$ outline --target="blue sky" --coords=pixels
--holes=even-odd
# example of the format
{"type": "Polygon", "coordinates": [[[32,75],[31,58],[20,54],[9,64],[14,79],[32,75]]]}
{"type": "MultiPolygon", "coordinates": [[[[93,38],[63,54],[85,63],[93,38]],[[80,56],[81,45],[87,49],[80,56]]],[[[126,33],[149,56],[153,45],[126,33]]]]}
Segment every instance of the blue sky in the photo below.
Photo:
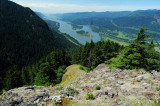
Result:
{"type": "Polygon", "coordinates": [[[76,12],[80,12],[95,11],[99,12],[106,11],[119,11],[132,10],[130,11],[137,10],[155,9],[160,9],[160,0],[10,0],[26,7],[30,7],[32,10],[44,13],[61,13],[76,12]]]}

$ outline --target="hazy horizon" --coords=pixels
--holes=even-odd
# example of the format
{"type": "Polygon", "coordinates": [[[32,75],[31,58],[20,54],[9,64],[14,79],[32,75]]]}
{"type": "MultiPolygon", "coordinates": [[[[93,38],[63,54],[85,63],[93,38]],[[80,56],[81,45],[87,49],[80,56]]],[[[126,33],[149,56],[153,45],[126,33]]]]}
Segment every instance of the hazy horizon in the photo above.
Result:
{"type": "Polygon", "coordinates": [[[141,10],[156,9],[160,10],[159,3],[160,5],[160,0],[149,1],[145,0],[130,0],[132,1],[126,0],[100,0],[102,1],[94,0],[79,0],[81,1],[73,0],[44,0],[34,0],[36,1],[30,0],[10,0],[17,3],[25,7],[29,7],[34,11],[35,11],[48,14],[63,13],[67,13],[84,12],[97,12],[114,11],[130,11],[141,10]]]}

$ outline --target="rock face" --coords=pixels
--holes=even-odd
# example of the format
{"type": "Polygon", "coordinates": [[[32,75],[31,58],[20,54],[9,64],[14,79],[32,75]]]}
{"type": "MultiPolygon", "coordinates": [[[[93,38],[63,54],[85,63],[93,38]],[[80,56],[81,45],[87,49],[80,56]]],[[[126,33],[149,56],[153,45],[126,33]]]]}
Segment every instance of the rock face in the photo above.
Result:
{"type": "MultiPolygon", "coordinates": [[[[81,93],[78,98],[84,98],[86,94],[88,91],[83,89],[83,87],[90,87],[90,92],[94,92],[92,93],[94,94],[96,99],[93,101],[96,101],[96,103],[108,103],[106,102],[112,103],[108,105],[117,105],[127,106],[124,104],[120,104],[122,103],[126,103],[127,105],[128,106],[130,101],[138,100],[144,99],[145,101],[144,105],[147,104],[145,105],[149,104],[148,101],[156,100],[160,99],[160,93],[157,89],[160,85],[160,72],[154,71],[151,72],[151,73],[141,70],[143,71],[129,70],[122,70],[120,69],[112,70],[103,63],[103,64],[98,65],[97,68],[95,68],[93,72],[88,73],[85,75],[74,79],[71,83],[71,85],[76,87],[77,88],[78,88],[81,93]],[[95,89],[95,85],[99,85],[101,86],[101,90],[100,91],[96,90],[95,89]]],[[[130,104],[131,105],[137,105],[135,104],[130,104]]]]}
{"type": "Polygon", "coordinates": [[[66,98],[75,100],[76,102],[75,106],[88,105],[101,106],[99,105],[119,106],[146,105],[153,105],[154,101],[157,101],[158,106],[160,102],[158,102],[158,99],[160,99],[160,72],[154,71],[150,73],[144,71],[128,70],[122,70],[120,69],[112,70],[103,63],[103,64],[98,65],[93,71],[84,75],[81,75],[75,78],[68,84],[65,87],[63,86],[48,87],[32,86],[17,88],[10,90],[5,93],[1,95],[0,101],[0,105],[4,105],[8,106],[13,105],[19,105],[19,106],[32,104],[36,104],[40,102],[40,100],[53,100],[57,97],[56,101],[60,102],[62,95],[60,94],[68,94],[64,97],[62,98],[66,98]],[[71,87],[75,89],[79,92],[78,95],[74,95],[74,97],[70,96],[69,94],[72,94],[72,90],[68,93],[64,90],[68,87],[71,87]],[[85,96],[86,98],[87,93],[93,93],[95,100],[93,100],[89,103],[94,103],[92,104],[88,104],[89,100],[86,100],[85,96]],[[96,86],[100,86],[100,90],[95,90],[96,86]]]}
{"type": "Polygon", "coordinates": [[[50,96],[50,92],[44,87],[33,86],[29,86],[27,87],[23,87],[12,89],[2,95],[0,105],[12,106],[19,105],[19,106],[33,104],[34,102],[35,101],[39,99],[42,99],[50,96]]]}
{"type": "MultiPolygon", "coordinates": [[[[7,92],[2,94],[0,98],[0,106],[24,106],[41,105],[47,105],[52,106],[52,105],[54,106],[55,104],[52,104],[52,101],[54,101],[58,104],[62,103],[61,102],[61,99],[64,98],[74,100],[78,100],[72,96],[68,95],[64,94],[66,95],[57,95],[47,89],[53,90],[56,89],[61,89],[63,90],[63,86],[62,88],[58,87],[54,88],[50,87],[38,86],[26,86],[28,87],[23,87],[12,89],[8,91],[7,92]],[[46,103],[48,102],[49,104],[46,103]]],[[[62,93],[66,93],[66,89],[65,87],[64,91],[61,91],[62,93]]],[[[59,92],[56,93],[59,94],[59,92]]]]}

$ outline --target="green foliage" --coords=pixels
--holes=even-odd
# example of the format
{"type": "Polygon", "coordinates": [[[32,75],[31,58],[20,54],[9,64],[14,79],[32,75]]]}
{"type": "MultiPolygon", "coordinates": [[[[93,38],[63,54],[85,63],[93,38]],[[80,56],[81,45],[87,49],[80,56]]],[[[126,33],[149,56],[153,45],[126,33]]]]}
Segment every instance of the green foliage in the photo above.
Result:
{"type": "Polygon", "coordinates": [[[63,51],[61,52],[63,53],[52,53],[50,52],[58,50],[65,48],[64,52],[65,51],[66,51],[70,52],[79,47],[79,43],[76,42],[76,44],[70,41],[74,41],[73,38],[67,36],[69,35],[62,34],[53,30],[52,31],[49,29],[53,29],[51,25],[47,25],[41,18],[34,13],[31,9],[23,7],[11,1],[5,0],[1,0],[0,3],[1,7],[0,12],[1,13],[0,18],[1,22],[0,27],[0,91],[4,88],[9,89],[25,85],[33,84],[35,81],[35,76],[36,78],[36,83],[40,84],[42,83],[46,83],[46,81],[50,82],[51,83],[56,83],[58,82],[52,80],[57,78],[55,73],[59,66],[64,65],[68,65],[67,61],[64,55],[65,55],[63,51]],[[47,55],[50,53],[56,55],[48,57],[52,61],[47,61],[41,58],[48,56],[47,55]],[[61,57],[64,57],[64,61],[63,61],[61,57]],[[38,60],[42,59],[41,62],[38,60]],[[41,80],[45,80],[44,82],[41,80]],[[65,60],[65,63],[61,63],[64,62],[65,60]],[[51,75],[48,74],[52,73],[51,75]],[[39,78],[44,77],[41,79],[39,78]],[[54,57],[54,59],[51,58],[54,57]],[[60,54],[62,55],[57,55],[60,54]],[[53,77],[52,76],[53,73],[53,77]]]}
{"type": "Polygon", "coordinates": [[[101,88],[99,85],[95,87],[96,90],[100,90],[101,88]]]}
{"type": "Polygon", "coordinates": [[[155,88],[158,90],[156,91],[160,91],[160,86],[155,88]]]}
{"type": "Polygon", "coordinates": [[[154,100],[153,106],[160,106],[160,99],[156,100],[154,100]]]}
{"type": "Polygon", "coordinates": [[[143,33],[148,29],[145,28],[143,26],[137,34],[137,38],[134,40],[136,43],[145,44],[147,40],[147,39],[149,36],[149,34],[147,34],[143,33]]]}
{"type": "Polygon", "coordinates": [[[50,85],[54,85],[61,82],[62,76],[65,72],[65,68],[70,64],[69,62],[69,58],[65,51],[63,50],[57,50],[52,52],[48,55],[49,56],[43,58],[35,64],[33,65],[29,65],[22,68],[23,69],[18,71],[16,70],[9,70],[7,71],[7,75],[5,79],[5,85],[6,89],[11,88],[14,86],[25,85],[42,85],[46,86],[50,85]]]}
{"type": "MultiPolygon", "coordinates": [[[[34,84],[37,85],[56,85],[54,84],[60,83],[62,76],[65,72],[65,70],[66,66],[64,66],[69,64],[68,61],[69,61],[67,56],[64,50],[58,51],[59,50],[55,51],[54,51],[48,55],[48,56],[37,63],[39,67],[38,68],[38,69],[31,71],[33,72],[37,72],[37,73],[34,80],[34,84]]],[[[35,66],[36,68],[36,65],[35,66]]]]}
{"type": "Polygon", "coordinates": [[[40,69],[38,73],[35,78],[35,83],[33,84],[41,86],[39,85],[51,85],[49,84],[51,83],[52,84],[54,83],[54,80],[52,79],[55,79],[56,74],[53,69],[52,66],[51,68],[48,62],[44,63],[43,62],[40,66],[40,69]],[[47,83],[49,82],[50,82],[50,83],[47,83]]]}
{"type": "Polygon", "coordinates": [[[101,63],[103,63],[108,60],[112,58],[117,56],[118,52],[124,48],[124,47],[120,45],[117,43],[109,41],[103,42],[105,41],[101,41],[96,43],[95,44],[92,40],[91,43],[86,43],[86,45],[85,46],[80,48],[80,49],[73,53],[72,58],[72,63],[75,64],[81,64],[83,66],[90,68],[90,69],[94,69],[95,67],[101,63]]]}
{"type": "Polygon", "coordinates": [[[0,92],[0,95],[6,92],[5,88],[4,90],[3,88],[0,92]]]}
{"type": "Polygon", "coordinates": [[[86,100],[94,100],[95,98],[93,94],[91,93],[87,93],[86,100]]]}
{"type": "Polygon", "coordinates": [[[160,53],[156,51],[155,52],[153,41],[149,44],[147,43],[147,39],[149,36],[149,34],[146,34],[144,33],[146,29],[143,26],[137,34],[137,38],[134,41],[130,43],[130,45],[123,50],[117,57],[118,58],[114,58],[106,62],[112,67],[116,67],[124,69],[139,69],[143,68],[149,71],[150,70],[155,70],[160,71],[160,53]]]}
{"type": "Polygon", "coordinates": [[[66,70],[66,66],[64,65],[62,66],[61,66],[55,71],[56,73],[56,77],[57,75],[56,80],[56,84],[60,83],[62,81],[62,77],[65,72],[66,72],[65,68],[66,70]]]}
{"type": "Polygon", "coordinates": [[[61,92],[63,95],[70,96],[78,95],[79,93],[79,91],[74,88],[70,87],[68,87],[63,91],[61,92]]]}
{"type": "Polygon", "coordinates": [[[91,71],[90,68],[82,66],[78,67],[82,70],[83,70],[88,73],[89,72],[91,71]]]}

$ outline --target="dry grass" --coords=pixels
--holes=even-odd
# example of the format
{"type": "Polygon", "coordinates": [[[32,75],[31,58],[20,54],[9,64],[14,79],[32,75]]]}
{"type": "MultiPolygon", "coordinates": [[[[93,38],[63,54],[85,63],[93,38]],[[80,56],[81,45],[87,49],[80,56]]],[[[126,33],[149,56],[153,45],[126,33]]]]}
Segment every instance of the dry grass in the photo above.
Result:
{"type": "Polygon", "coordinates": [[[80,75],[82,75],[86,74],[86,72],[78,68],[81,66],[74,64],[76,65],[72,65],[66,68],[67,71],[66,72],[63,76],[62,78],[62,82],[59,84],[57,85],[62,86],[67,86],[71,81],[72,80],[76,77],[80,75]]]}
{"type": "Polygon", "coordinates": [[[71,101],[71,100],[64,98],[63,99],[62,97],[61,102],[60,104],[57,104],[57,106],[69,106],[69,105],[71,101]]]}

